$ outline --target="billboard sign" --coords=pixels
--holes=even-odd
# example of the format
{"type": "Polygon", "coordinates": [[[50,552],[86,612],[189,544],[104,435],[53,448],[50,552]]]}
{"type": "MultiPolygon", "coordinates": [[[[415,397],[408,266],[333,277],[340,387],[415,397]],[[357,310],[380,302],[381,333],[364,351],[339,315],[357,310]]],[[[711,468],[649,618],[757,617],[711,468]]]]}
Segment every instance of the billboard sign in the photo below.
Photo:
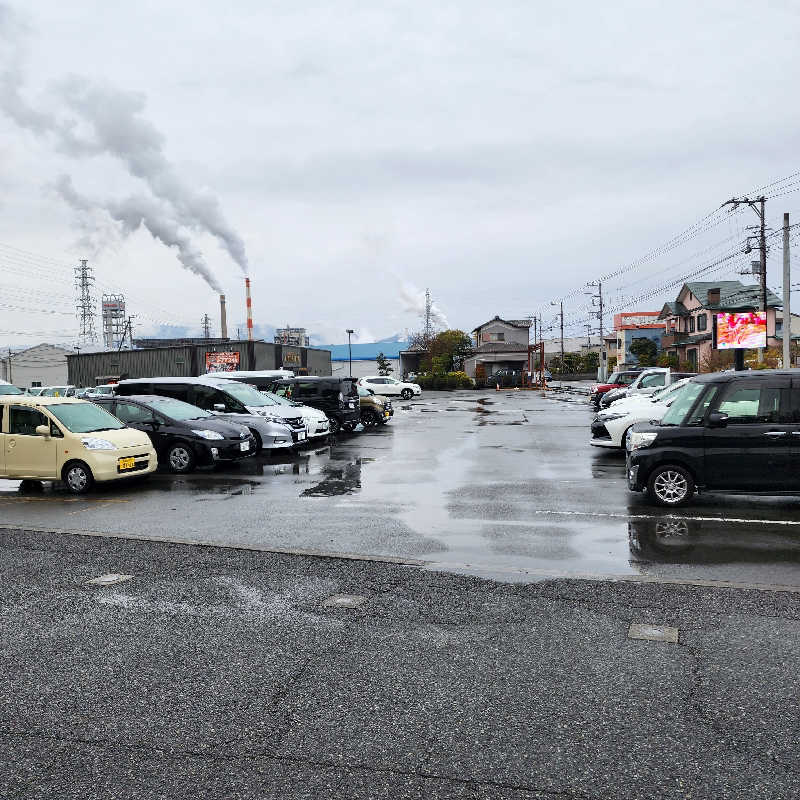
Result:
{"type": "Polygon", "coordinates": [[[751,349],[767,347],[767,325],[766,314],[762,311],[740,313],[717,313],[716,318],[717,340],[717,349],[751,349]]]}
{"type": "Polygon", "coordinates": [[[237,351],[223,351],[221,352],[206,352],[205,357],[206,373],[238,371],[240,367],[240,353],[237,351]]]}

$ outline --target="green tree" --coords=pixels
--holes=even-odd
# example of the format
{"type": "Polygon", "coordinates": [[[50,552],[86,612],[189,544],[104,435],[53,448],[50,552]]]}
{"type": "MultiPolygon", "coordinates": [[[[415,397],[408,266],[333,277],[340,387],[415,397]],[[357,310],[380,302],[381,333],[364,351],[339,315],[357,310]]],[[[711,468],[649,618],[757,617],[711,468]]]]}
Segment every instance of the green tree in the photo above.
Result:
{"type": "Polygon", "coordinates": [[[445,373],[463,370],[464,361],[473,354],[473,347],[471,338],[464,332],[460,330],[446,330],[435,335],[431,341],[429,348],[432,364],[445,373]]]}
{"type": "Polygon", "coordinates": [[[629,350],[638,360],[639,366],[644,367],[655,366],[658,350],[656,342],[646,337],[635,337],[630,344],[629,350]]]}
{"type": "Polygon", "coordinates": [[[387,376],[394,371],[389,360],[385,356],[381,350],[376,358],[378,373],[381,376],[387,376]]]}

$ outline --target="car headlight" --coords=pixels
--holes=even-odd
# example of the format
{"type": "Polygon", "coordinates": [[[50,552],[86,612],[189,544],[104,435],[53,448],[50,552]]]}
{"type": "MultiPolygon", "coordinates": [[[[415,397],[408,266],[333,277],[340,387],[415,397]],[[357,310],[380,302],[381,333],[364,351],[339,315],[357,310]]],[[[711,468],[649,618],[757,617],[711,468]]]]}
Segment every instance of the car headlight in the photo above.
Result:
{"type": "Polygon", "coordinates": [[[655,432],[644,432],[630,431],[626,441],[626,446],[629,451],[637,449],[649,447],[656,439],[659,433],[655,432]]]}
{"type": "Polygon", "coordinates": [[[87,450],[115,450],[118,448],[113,443],[105,439],[97,437],[89,437],[81,439],[82,443],[87,450]]]}
{"type": "Polygon", "coordinates": [[[220,440],[225,439],[223,435],[215,431],[204,429],[199,429],[197,430],[193,429],[192,432],[198,436],[204,439],[211,440],[220,440]]]}

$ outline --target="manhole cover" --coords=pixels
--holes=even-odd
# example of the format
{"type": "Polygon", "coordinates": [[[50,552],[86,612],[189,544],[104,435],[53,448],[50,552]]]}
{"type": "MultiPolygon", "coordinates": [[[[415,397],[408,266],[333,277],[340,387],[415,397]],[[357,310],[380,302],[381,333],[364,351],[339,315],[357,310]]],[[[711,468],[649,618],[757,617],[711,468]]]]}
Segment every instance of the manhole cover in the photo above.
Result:
{"type": "Polygon", "coordinates": [[[641,640],[667,642],[672,643],[678,643],[678,628],[675,627],[633,623],[629,626],[628,638],[641,640]]]}
{"type": "Polygon", "coordinates": [[[113,573],[108,573],[94,578],[87,581],[87,585],[93,585],[106,586],[120,583],[131,579],[133,575],[113,573]]]}

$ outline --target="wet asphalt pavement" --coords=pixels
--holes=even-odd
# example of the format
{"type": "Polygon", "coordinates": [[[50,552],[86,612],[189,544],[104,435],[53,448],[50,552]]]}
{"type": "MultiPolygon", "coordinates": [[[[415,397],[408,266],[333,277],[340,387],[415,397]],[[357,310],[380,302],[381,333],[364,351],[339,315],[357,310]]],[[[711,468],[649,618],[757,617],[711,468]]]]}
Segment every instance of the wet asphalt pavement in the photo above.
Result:
{"type": "Polygon", "coordinates": [[[227,800],[545,800],[797,798],[800,794],[796,749],[798,729],[796,666],[800,651],[800,593],[563,579],[517,585],[384,563],[292,556],[232,549],[0,530],[0,797],[16,800],[192,799],[227,800]],[[631,639],[631,623],[677,628],[677,643],[631,639]],[[325,601],[340,593],[364,598],[356,608],[329,607],[325,601]],[[86,583],[105,572],[126,573],[129,580],[104,587],[86,583]]]}
{"type": "Polygon", "coordinates": [[[421,561],[432,569],[466,573],[508,581],[531,581],[547,576],[599,576],[800,586],[800,499],[702,495],[684,509],[667,514],[626,490],[623,455],[589,447],[588,425],[593,414],[581,396],[535,392],[432,393],[408,403],[397,400],[395,417],[387,426],[350,435],[290,454],[260,457],[183,477],[160,472],[145,483],[98,487],[86,498],[72,498],[57,486],[40,493],[21,494],[15,482],[0,481],[0,518],[4,525],[107,534],[261,549],[343,553],[421,561]]]}

